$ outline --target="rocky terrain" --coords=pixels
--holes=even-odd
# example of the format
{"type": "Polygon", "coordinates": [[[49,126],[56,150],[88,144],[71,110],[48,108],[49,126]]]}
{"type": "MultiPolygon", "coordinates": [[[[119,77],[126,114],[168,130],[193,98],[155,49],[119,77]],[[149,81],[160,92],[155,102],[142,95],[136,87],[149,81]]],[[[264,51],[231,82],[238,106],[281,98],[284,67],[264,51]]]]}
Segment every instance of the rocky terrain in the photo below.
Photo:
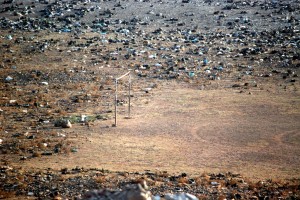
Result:
{"type": "MultiPolygon", "coordinates": [[[[2,167],[1,172],[2,177],[6,176],[6,179],[0,178],[6,182],[2,182],[4,188],[1,193],[1,198],[11,198],[16,196],[19,198],[31,198],[46,199],[87,198],[84,194],[89,191],[98,190],[100,188],[115,191],[125,190],[129,188],[134,188],[133,186],[143,180],[147,182],[150,192],[156,196],[162,196],[169,194],[191,193],[199,199],[299,199],[299,184],[297,180],[286,182],[272,181],[271,179],[257,182],[252,182],[242,177],[238,174],[227,173],[225,174],[203,174],[199,176],[191,176],[185,173],[176,175],[172,175],[165,171],[159,172],[153,172],[149,171],[132,173],[126,172],[112,172],[101,169],[87,169],[81,168],[67,169],[63,169],[59,171],[55,171],[48,169],[37,171],[28,171],[20,169],[2,167]]],[[[107,197],[100,198],[99,194],[98,199],[110,199],[107,197]]]]}
{"type": "MultiPolygon", "coordinates": [[[[300,0],[253,0],[249,1],[231,0],[187,0],[177,1],[131,0],[117,1],[107,0],[64,1],[44,0],[1,0],[0,5],[0,163],[0,198],[58,199],[79,198],[88,190],[105,188],[115,190],[123,189],[129,185],[145,179],[152,194],[162,196],[168,193],[189,193],[200,199],[299,199],[299,151],[300,137],[299,133],[300,105],[299,95],[300,39],[300,0]],[[195,175],[186,172],[174,173],[167,170],[152,170],[156,164],[148,165],[149,171],[136,170],[133,166],[128,168],[102,169],[97,166],[83,167],[69,167],[62,166],[60,170],[54,165],[60,160],[79,154],[81,141],[94,142],[94,135],[101,126],[101,134],[112,133],[114,116],[115,79],[129,71],[132,76],[132,100],[136,116],[142,116],[137,121],[145,117],[143,108],[167,87],[167,92],[178,91],[183,88],[205,92],[210,91],[220,93],[227,91],[243,95],[242,99],[249,99],[248,96],[272,96],[278,104],[269,107],[284,116],[277,121],[267,120],[263,122],[280,134],[274,136],[275,145],[282,145],[279,163],[275,162],[276,172],[266,172],[264,178],[276,174],[277,179],[252,180],[238,173],[228,172],[221,173],[207,172],[195,175]],[[287,127],[277,127],[279,120],[287,127]],[[279,132],[285,128],[288,133],[279,132]]],[[[118,111],[121,117],[128,115],[128,82],[125,77],[119,83],[118,111]]],[[[252,115],[273,117],[273,110],[265,109],[266,102],[252,115]]],[[[170,132],[168,125],[162,124],[151,128],[154,132],[160,127],[164,128],[160,136],[170,132]]],[[[262,140],[249,146],[258,147],[263,151],[266,145],[262,140]]],[[[252,161],[262,159],[243,152],[252,161]]],[[[190,140],[187,136],[182,136],[181,141],[190,140]]],[[[243,143],[234,138],[232,144],[243,143]]],[[[179,112],[181,108],[177,107],[171,113],[179,112]]],[[[269,158],[267,153],[271,165],[276,156],[269,158]]],[[[244,132],[248,128],[236,126],[244,132]]],[[[215,124],[217,130],[223,124],[215,124]]],[[[139,125],[135,132],[142,131],[139,125]]],[[[105,153],[110,157],[111,149],[105,153]]],[[[190,102],[181,106],[194,105],[190,102]]],[[[210,142],[215,141],[212,135],[210,142]]],[[[266,132],[273,132],[266,128],[266,132]]],[[[198,170],[195,166],[193,172],[198,170]]]]}

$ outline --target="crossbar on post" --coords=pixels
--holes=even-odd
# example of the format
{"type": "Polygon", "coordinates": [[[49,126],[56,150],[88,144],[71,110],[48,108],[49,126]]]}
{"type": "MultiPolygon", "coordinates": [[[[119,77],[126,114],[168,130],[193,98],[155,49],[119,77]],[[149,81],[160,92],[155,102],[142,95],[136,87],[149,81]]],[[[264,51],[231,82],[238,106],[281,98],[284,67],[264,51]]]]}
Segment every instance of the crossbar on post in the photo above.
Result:
{"type": "Polygon", "coordinates": [[[116,80],[120,80],[121,79],[127,75],[130,74],[130,71],[128,72],[127,73],[123,75],[118,78],[116,78],[116,80]]]}

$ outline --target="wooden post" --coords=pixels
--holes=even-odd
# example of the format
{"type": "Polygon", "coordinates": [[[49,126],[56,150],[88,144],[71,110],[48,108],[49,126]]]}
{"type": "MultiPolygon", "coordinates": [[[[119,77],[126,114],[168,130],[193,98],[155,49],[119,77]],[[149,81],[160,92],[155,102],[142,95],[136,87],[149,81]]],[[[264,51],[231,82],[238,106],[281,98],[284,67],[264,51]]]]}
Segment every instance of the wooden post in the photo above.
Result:
{"type": "Polygon", "coordinates": [[[115,82],[115,122],[113,126],[116,127],[117,125],[117,89],[118,79],[116,79],[115,82]]]}
{"type": "Polygon", "coordinates": [[[131,117],[130,113],[131,109],[131,75],[129,72],[129,98],[128,113],[128,118],[130,118],[131,117]]]}
{"type": "Polygon", "coordinates": [[[118,99],[116,98],[118,98],[117,94],[118,90],[117,86],[118,84],[118,80],[121,79],[126,76],[129,75],[129,106],[128,110],[129,114],[129,119],[130,117],[130,97],[131,93],[130,95],[131,91],[131,76],[130,71],[125,74],[115,79],[115,123],[113,125],[115,128],[117,125],[117,103],[118,99]]]}

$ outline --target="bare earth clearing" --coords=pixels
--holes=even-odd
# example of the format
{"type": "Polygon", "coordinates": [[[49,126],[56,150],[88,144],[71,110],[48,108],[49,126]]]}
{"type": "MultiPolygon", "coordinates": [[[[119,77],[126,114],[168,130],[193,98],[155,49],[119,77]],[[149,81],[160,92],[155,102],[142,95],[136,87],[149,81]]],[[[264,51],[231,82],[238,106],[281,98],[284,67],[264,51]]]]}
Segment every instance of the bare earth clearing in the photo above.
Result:
{"type": "Polygon", "coordinates": [[[279,178],[299,178],[299,155],[300,149],[299,140],[300,100],[298,94],[292,95],[285,92],[274,94],[264,91],[253,91],[251,95],[230,89],[226,90],[196,90],[181,86],[174,82],[165,82],[153,92],[152,96],[144,99],[139,102],[133,102],[132,119],[126,119],[121,115],[118,120],[118,127],[111,129],[112,121],[96,123],[92,128],[80,127],[68,131],[71,137],[77,135],[73,140],[79,148],[78,153],[66,156],[62,155],[45,159],[44,158],[26,162],[24,164],[32,167],[45,168],[50,167],[58,169],[65,167],[70,168],[77,166],[88,168],[96,167],[118,171],[127,171],[162,170],[174,173],[185,172],[196,174],[207,172],[224,172],[228,171],[237,172],[252,179],[279,178]]]}
{"type": "Polygon", "coordinates": [[[148,181],[151,193],[160,195],[181,192],[194,194],[200,199],[298,199],[300,194],[300,24],[300,0],[253,0],[249,1],[231,0],[121,0],[38,0],[1,0],[0,5],[0,198],[65,199],[79,197],[89,190],[107,188],[118,190],[141,179],[148,181]],[[114,109],[115,79],[131,70],[132,78],[131,118],[127,120],[128,92],[127,76],[118,82],[118,126],[114,128],[114,109]]]}

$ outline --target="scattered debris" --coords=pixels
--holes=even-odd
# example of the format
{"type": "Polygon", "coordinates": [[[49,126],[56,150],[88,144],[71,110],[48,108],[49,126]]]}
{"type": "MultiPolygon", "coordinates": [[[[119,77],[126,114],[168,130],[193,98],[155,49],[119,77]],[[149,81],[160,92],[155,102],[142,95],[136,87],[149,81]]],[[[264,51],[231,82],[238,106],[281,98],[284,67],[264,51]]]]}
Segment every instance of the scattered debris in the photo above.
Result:
{"type": "MultiPolygon", "coordinates": [[[[67,141],[68,135],[63,128],[70,128],[82,125],[88,125],[97,120],[107,120],[112,118],[114,85],[114,78],[130,69],[138,86],[133,97],[150,96],[162,81],[175,80],[203,90],[230,88],[243,94],[255,95],[257,91],[268,90],[266,84],[273,86],[271,92],[299,90],[300,49],[300,6],[298,0],[246,1],[214,1],[210,0],[200,1],[185,0],[174,2],[139,0],[130,2],[130,7],[127,1],[116,2],[95,0],[67,1],[20,1],[6,0],[1,4],[0,13],[1,44],[0,65],[0,151],[1,155],[15,157],[18,162],[27,162],[34,158],[44,156],[52,156],[59,153],[77,152],[78,148],[73,147],[67,141]]],[[[194,199],[194,194],[197,198],[224,199],[259,199],[276,198],[297,199],[299,195],[299,185],[283,185],[270,180],[255,184],[244,181],[241,177],[230,174],[223,176],[210,175],[210,180],[205,180],[201,177],[191,177],[195,180],[179,183],[176,176],[160,177],[156,174],[143,174],[143,178],[150,179],[150,190],[155,199],[194,199]]],[[[88,190],[105,188],[122,189],[127,179],[120,180],[118,175],[109,183],[101,180],[108,175],[100,170],[88,170],[89,176],[70,177],[63,181],[62,172],[24,172],[8,166],[0,166],[1,198],[8,196],[26,196],[40,198],[59,198],[79,196],[88,190]],[[53,180],[60,184],[54,187],[53,180]]],[[[64,170],[64,173],[77,173],[83,169],[64,170]]],[[[124,91],[128,89],[126,83],[120,83],[120,89],[124,91]]],[[[127,101],[120,101],[118,106],[124,106],[127,101]]]]}

